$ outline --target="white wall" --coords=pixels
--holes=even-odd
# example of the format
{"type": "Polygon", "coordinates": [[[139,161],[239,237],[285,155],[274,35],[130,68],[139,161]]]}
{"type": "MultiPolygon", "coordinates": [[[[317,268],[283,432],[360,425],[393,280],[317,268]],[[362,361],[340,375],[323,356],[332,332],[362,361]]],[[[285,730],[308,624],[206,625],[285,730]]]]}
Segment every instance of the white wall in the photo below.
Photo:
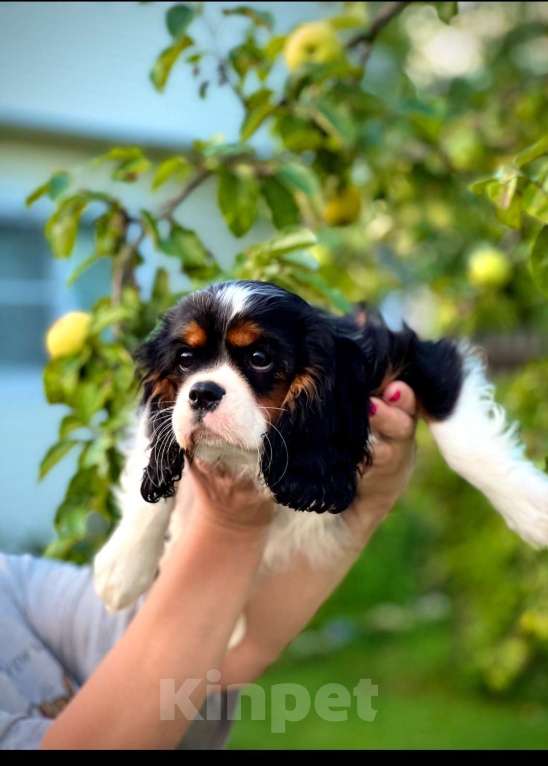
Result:
{"type": "MultiPolygon", "coordinates": [[[[200,100],[197,95],[197,88],[186,66],[176,66],[164,95],[157,94],[149,82],[148,73],[157,54],[168,44],[170,39],[164,24],[164,10],[170,3],[104,2],[0,2],[0,123],[36,124],[82,135],[103,135],[115,140],[142,142],[147,138],[160,143],[187,142],[198,136],[208,136],[215,132],[222,132],[229,138],[236,138],[242,109],[228,88],[217,89],[214,110],[210,99],[200,100]]],[[[210,47],[223,51],[246,22],[232,17],[229,21],[220,15],[220,7],[235,6],[241,3],[204,3],[213,35],[199,21],[195,27],[197,39],[209,41],[210,47]]],[[[277,31],[284,32],[300,19],[318,15],[318,3],[267,3],[257,4],[275,14],[277,31]]]]}

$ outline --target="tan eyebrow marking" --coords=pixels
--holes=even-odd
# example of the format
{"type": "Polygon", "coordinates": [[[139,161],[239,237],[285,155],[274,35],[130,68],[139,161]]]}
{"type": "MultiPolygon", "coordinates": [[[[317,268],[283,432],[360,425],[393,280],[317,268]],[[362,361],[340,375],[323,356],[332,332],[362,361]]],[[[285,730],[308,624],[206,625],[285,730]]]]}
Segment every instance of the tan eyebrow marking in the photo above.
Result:
{"type": "Polygon", "coordinates": [[[245,347],[256,341],[262,334],[262,329],[254,322],[249,320],[245,320],[238,323],[227,331],[227,341],[233,345],[239,347],[245,347]]]}
{"type": "Polygon", "coordinates": [[[205,330],[193,319],[185,328],[183,331],[182,336],[186,344],[192,347],[199,347],[204,345],[207,341],[207,335],[205,330]]]}

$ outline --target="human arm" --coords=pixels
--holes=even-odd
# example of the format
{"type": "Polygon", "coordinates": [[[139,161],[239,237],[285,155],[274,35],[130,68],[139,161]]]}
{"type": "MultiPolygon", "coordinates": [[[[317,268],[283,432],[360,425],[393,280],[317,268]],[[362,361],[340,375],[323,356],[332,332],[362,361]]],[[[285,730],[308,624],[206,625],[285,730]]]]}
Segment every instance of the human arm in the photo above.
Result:
{"type": "Polygon", "coordinates": [[[42,748],[173,748],[179,743],[191,721],[176,710],[170,720],[162,720],[160,708],[160,679],[169,679],[176,690],[189,678],[196,681],[188,699],[194,709],[199,710],[205,696],[208,671],[221,666],[233,628],[249,596],[252,583],[261,557],[272,505],[255,495],[244,482],[231,486],[221,477],[206,486],[198,470],[191,469],[196,489],[196,501],[191,512],[184,541],[176,545],[140,609],[121,638],[107,654],[80,690],[50,727],[42,742],[42,748]]]}
{"type": "Polygon", "coordinates": [[[372,398],[372,405],[377,409],[371,416],[371,424],[376,438],[373,465],[366,470],[359,484],[357,497],[353,505],[342,515],[352,531],[353,544],[335,560],[320,568],[312,566],[303,554],[296,558],[288,570],[262,577],[245,609],[247,625],[245,639],[228,654],[222,666],[223,683],[227,685],[248,682],[261,675],[265,668],[274,661],[284,647],[300,633],[322,604],[342,581],[380,524],[405,488],[413,466],[416,404],[412,389],[397,380],[386,388],[382,399],[372,398]]]}

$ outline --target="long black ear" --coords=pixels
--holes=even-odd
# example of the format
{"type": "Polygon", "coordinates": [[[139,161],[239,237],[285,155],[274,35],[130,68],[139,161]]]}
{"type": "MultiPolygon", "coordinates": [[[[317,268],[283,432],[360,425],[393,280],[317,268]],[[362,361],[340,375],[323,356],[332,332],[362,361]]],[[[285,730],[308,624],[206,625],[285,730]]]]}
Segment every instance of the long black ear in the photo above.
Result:
{"type": "Polygon", "coordinates": [[[176,439],[171,426],[171,415],[176,396],[176,384],[169,378],[170,362],[165,320],[160,329],[136,351],[136,360],[140,371],[143,388],[143,398],[142,403],[146,409],[148,435],[150,440],[149,449],[149,461],[144,471],[141,486],[141,495],[146,502],[155,503],[162,499],[175,495],[175,483],[181,479],[184,463],[184,454],[176,439]]]}
{"type": "Polygon", "coordinates": [[[313,340],[306,338],[308,358],[304,371],[297,375],[283,403],[281,416],[266,434],[261,463],[262,474],[276,501],[295,510],[338,513],[348,508],[356,494],[357,471],[361,463],[370,461],[368,442],[368,400],[366,388],[364,357],[357,344],[347,338],[324,335],[313,340]]]}

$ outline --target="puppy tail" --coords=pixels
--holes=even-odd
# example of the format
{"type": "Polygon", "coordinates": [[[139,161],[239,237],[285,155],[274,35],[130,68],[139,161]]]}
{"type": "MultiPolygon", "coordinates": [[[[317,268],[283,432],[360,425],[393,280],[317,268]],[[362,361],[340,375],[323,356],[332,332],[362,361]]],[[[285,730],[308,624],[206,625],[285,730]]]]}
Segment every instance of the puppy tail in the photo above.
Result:
{"type": "MultiPolygon", "coordinates": [[[[508,526],[534,547],[548,546],[548,475],[534,466],[524,455],[524,447],[519,440],[517,423],[509,424],[504,409],[494,401],[494,387],[486,377],[484,364],[477,351],[464,342],[458,345],[443,341],[451,345],[461,360],[461,381],[456,400],[450,414],[429,422],[431,432],[445,460],[451,468],[483,493],[505,520],[508,526]]],[[[439,379],[443,380],[443,369],[438,369],[439,379]]],[[[437,418],[425,405],[427,412],[437,418]]]]}

